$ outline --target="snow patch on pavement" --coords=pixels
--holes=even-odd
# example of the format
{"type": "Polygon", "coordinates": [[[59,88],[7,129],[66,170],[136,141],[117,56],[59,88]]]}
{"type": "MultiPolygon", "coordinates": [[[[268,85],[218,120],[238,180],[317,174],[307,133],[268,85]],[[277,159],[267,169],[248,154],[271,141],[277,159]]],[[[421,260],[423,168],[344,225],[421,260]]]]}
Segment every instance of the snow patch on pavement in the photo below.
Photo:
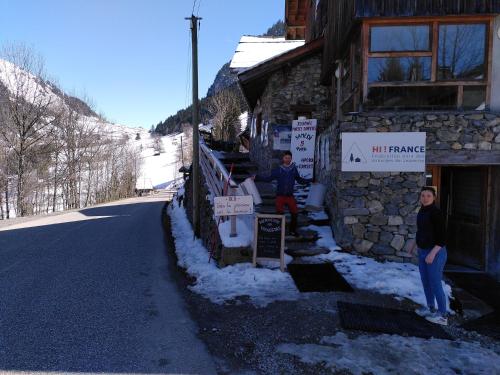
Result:
{"type": "Polygon", "coordinates": [[[384,375],[391,374],[419,375],[424,374],[462,374],[481,375],[500,374],[500,355],[491,349],[482,347],[479,343],[433,339],[429,340],[411,337],[403,337],[395,335],[382,335],[372,336],[364,335],[351,339],[345,333],[339,333],[334,336],[322,338],[321,345],[311,344],[300,345],[294,344],[283,344],[278,346],[278,352],[292,355],[299,358],[303,363],[312,364],[321,364],[335,371],[348,370],[355,375],[370,374],[384,375]]]}
{"type": "Polygon", "coordinates": [[[259,307],[264,307],[275,301],[285,301],[296,300],[300,298],[300,294],[289,274],[274,270],[263,268],[255,268],[249,263],[239,264],[218,269],[214,261],[208,263],[209,253],[200,240],[194,238],[193,232],[184,210],[175,199],[169,207],[169,212],[178,260],[178,265],[183,268],[192,276],[196,278],[196,283],[189,289],[209,299],[214,303],[221,304],[239,297],[248,296],[251,303],[259,307]]]}
{"type": "MultiPolygon", "coordinates": [[[[423,306],[427,305],[423,289],[421,283],[419,271],[416,265],[409,263],[386,262],[382,263],[370,258],[339,252],[340,248],[337,245],[332,235],[330,227],[324,226],[316,226],[312,225],[306,228],[317,232],[320,237],[316,244],[331,250],[329,254],[319,255],[316,259],[335,263],[335,267],[346,279],[350,283],[354,285],[358,289],[371,290],[378,293],[392,295],[399,300],[406,298],[415,302],[423,306]]],[[[443,285],[448,301],[448,309],[452,291],[450,286],[443,281],[443,285]]]]}

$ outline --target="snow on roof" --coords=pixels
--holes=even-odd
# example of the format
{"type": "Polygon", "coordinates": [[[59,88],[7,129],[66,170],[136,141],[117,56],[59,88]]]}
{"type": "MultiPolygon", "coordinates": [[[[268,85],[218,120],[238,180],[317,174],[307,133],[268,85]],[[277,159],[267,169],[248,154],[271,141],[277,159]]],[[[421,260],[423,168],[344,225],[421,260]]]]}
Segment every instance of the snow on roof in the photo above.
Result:
{"type": "Polygon", "coordinates": [[[252,67],[272,58],[304,45],[306,41],[302,40],[287,40],[283,37],[265,37],[243,36],[238,45],[230,65],[230,68],[236,70],[243,70],[252,67]]]}

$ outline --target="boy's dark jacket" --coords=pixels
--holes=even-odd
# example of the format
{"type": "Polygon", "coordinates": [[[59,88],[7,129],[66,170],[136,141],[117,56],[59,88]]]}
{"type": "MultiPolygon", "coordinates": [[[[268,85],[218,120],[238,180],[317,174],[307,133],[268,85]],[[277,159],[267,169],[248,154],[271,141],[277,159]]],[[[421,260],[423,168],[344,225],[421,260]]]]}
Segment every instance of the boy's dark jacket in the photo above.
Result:
{"type": "Polygon", "coordinates": [[[276,179],[277,183],[277,196],[293,196],[294,190],[294,186],[296,181],[302,184],[310,183],[313,180],[302,178],[299,173],[295,164],[292,163],[288,166],[282,165],[272,170],[270,176],[257,175],[255,180],[257,181],[270,182],[276,179]]]}

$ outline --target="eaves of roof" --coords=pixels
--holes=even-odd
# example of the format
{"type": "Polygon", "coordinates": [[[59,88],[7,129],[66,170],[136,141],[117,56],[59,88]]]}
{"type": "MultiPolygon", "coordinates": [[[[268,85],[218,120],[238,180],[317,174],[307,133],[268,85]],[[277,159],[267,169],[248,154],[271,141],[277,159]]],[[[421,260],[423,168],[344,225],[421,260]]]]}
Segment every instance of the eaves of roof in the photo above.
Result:
{"type": "Polygon", "coordinates": [[[310,56],[322,51],[324,43],[324,38],[321,37],[306,44],[265,61],[253,67],[247,69],[238,74],[239,83],[250,107],[254,108],[258,99],[261,95],[265,87],[270,76],[284,66],[297,63],[310,56]]]}

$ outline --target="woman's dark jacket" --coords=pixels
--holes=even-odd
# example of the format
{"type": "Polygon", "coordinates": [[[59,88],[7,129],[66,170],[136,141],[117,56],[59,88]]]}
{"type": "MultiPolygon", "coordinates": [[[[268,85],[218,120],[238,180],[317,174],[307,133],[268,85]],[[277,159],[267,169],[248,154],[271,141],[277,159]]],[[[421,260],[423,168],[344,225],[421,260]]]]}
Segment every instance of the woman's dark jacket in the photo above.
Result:
{"type": "Polygon", "coordinates": [[[422,249],[430,249],[437,245],[443,248],[446,244],[445,222],[443,215],[440,209],[434,204],[427,206],[422,206],[417,217],[417,227],[416,242],[418,247],[422,249]]]}

